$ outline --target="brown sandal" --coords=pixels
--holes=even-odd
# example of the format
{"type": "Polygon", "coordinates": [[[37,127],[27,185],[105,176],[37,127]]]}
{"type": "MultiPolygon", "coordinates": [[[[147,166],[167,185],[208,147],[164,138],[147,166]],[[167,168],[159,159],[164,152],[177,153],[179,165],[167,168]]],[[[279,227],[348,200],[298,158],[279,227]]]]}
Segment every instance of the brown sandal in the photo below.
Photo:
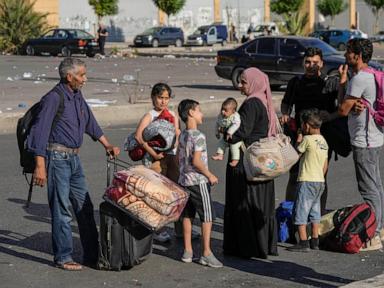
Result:
{"type": "Polygon", "coordinates": [[[82,265],[73,261],[69,261],[71,262],[61,263],[55,263],[55,266],[58,268],[68,271],[81,271],[83,267],[82,266],[82,265]]]}

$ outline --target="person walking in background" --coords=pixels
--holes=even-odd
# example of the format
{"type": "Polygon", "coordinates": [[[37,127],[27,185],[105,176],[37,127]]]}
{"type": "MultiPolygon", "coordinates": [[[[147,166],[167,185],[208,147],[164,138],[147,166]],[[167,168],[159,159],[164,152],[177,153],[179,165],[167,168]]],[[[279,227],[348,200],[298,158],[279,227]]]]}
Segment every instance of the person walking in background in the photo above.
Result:
{"type": "Polygon", "coordinates": [[[301,153],[300,166],[297,181],[297,187],[296,198],[294,208],[293,223],[298,226],[300,242],[295,246],[288,248],[289,251],[298,252],[308,252],[310,248],[315,250],[319,250],[319,240],[318,236],[319,224],[321,219],[320,202],[320,197],[324,190],[324,176],[327,170],[328,162],[328,146],[326,141],[320,133],[320,129],[322,122],[320,115],[319,110],[315,109],[310,109],[301,111],[301,127],[304,137],[297,142],[297,151],[301,153]],[[309,243],[307,236],[307,226],[308,220],[311,224],[312,236],[309,243]]]}
{"type": "Polygon", "coordinates": [[[107,30],[103,24],[101,23],[99,23],[99,27],[97,31],[97,40],[99,45],[100,53],[101,55],[105,55],[104,47],[105,47],[106,38],[107,38],[109,34],[107,30]]]}
{"type": "MultiPolygon", "coordinates": [[[[266,259],[270,255],[278,255],[277,246],[277,224],[275,214],[275,192],[273,180],[260,182],[247,181],[243,165],[243,153],[241,150],[238,164],[234,168],[228,161],[226,172],[226,184],[224,218],[224,241],[223,246],[224,254],[248,258],[254,257],[266,259]]],[[[228,143],[233,144],[242,141],[247,147],[257,140],[276,134],[276,118],[268,76],[256,68],[248,68],[241,74],[239,89],[246,98],[239,110],[241,121],[240,128],[228,139],[228,143]]],[[[231,154],[228,159],[232,159],[231,154]]]]}
{"type": "MultiPolygon", "coordinates": [[[[373,53],[373,46],[371,41],[367,39],[352,39],[348,41],[345,54],[346,64],[339,68],[341,88],[347,87],[344,99],[339,107],[339,114],[343,116],[348,116],[348,124],[351,141],[354,162],[359,191],[364,201],[372,207],[376,216],[377,228],[375,236],[368,242],[365,245],[361,250],[378,250],[383,248],[381,241],[384,240],[383,226],[384,218],[384,192],[382,184],[379,161],[384,139],[382,127],[378,126],[370,115],[368,109],[364,109],[361,113],[356,113],[353,108],[363,98],[371,107],[375,107],[376,93],[377,88],[374,75],[370,71],[368,65],[373,53]],[[352,68],[353,76],[348,84],[348,68],[352,68]]],[[[344,88],[339,90],[343,92],[344,88]]]]}
{"type": "Polygon", "coordinates": [[[72,218],[70,204],[76,216],[83,250],[83,264],[95,266],[98,256],[98,234],[95,222],[93,208],[80,159],[78,154],[83,141],[83,133],[88,134],[95,141],[99,141],[104,147],[107,153],[113,157],[119,155],[120,149],[111,145],[100,128],[82,94],[81,89],[87,80],[85,63],[78,58],[66,58],[59,64],[60,81],[55,88],[42,98],[40,111],[35,122],[32,127],[27,141],[29,151],[35,154],[36,166],[33,177],[35,185],[44,186],[47,182],[48,199],[52,220],[52,244],[55,265],[60,268],[71,271],[83,269],[81,265],[72,259],[73,246],[71,222],[72,218]],[[60,95],[54,90],[60,90],[64,97],[64,110],[57,122],[55,116],[60,104],[60,95]],[[55,127],[51,130],[52,124],[55,120],[55,127]]]}
{"type": "Polygon", "coordinates": [[[192,236],[192,220],[197,212],[201,220],[202,244],[202,254],[199,260],[200,264],[215,268],[219,268],[223,266],[221,262],[217,260],[211,250],[210,240],[211,236],[212,224],[215,216],[214,209],[210,193],[210,185],[214,185],[218,183],[218,178],[208,170],[208,157],[206,140],[205,135],[197,128],[203,123],[203,116],[198,102],[190,99],[186,99],[179,102],[178,111],[180,117],[187,127],[180,135],[178,151],[180,174],[178,183],[186,189],[190,195],[185,208],[182,213],[183,221],[184,247],[184,252],[181,260],[186,263],[191,263],[193,259],[192,236]]]}

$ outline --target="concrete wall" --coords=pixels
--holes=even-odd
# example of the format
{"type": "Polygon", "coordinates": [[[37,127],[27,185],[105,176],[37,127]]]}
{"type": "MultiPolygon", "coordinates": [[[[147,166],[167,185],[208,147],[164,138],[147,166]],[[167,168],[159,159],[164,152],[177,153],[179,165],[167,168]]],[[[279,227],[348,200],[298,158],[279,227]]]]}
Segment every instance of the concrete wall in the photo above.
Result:
{"type": "MultiPolygon", "coordinates": [[[[118,15],[103,18],[103,22],[107,25],[110,32],[109,41],[131,41],[135,35],[150,27],[158,24],[158,11],[151,0],[120,0],[119,5],[119,11],[118,15]]],[[[221,0],[221,12],[223,23],[231,22],[235,23],[235,26],[240,28],[244,34],[250,22],[257,23],[262,22],[264,10],[263,11],[264,0],[221,0]]],[[[96,23],[96,17],[87,0],[58,0],[60,3],[59,16],[60,26],[65,27],[82,28],[94,34],[96,23]]],[[[181,26],[187,34],[194,31],[199,25],[209,24],[213,22],[213,0],[187,0],[185,7],[178,15],[170,17],[169,21],[170,25],[174,25],[181,26]]]]}
{"type": "Polygon", "coordinates": [[[59,0],[37,0],[35,3],[34,7],[35,11],[41,12],[44,13],[50,13],[47,17],[47,19],[48,25],[53,26],[59,26],[60,23],[59,18],[59,0]]]}

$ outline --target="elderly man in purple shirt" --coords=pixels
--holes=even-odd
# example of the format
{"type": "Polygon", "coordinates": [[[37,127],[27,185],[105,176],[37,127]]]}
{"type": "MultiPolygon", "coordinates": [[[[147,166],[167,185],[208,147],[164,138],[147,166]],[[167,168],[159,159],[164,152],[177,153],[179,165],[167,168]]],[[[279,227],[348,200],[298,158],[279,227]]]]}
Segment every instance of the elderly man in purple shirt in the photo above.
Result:
{"type": "Polygon", "coordinates": [[[83,260],[85,265],[93,265],[97,262],[98,244],[98,235],[93,212],[93,205],[90,198],[81,163],[78,155],[83,139],[84,133],[88,134],[94,141],[98,141],[104,146],[107,153],[112,157],[119,155],[120,149],[111,145],[96,121],[91,110],[85,101],[80,90],[86,81],[86,66],[84,62],[75,58],[66,58],[59,65],[60,83],[43,97],[41,101],[41,110],[32,128],[27,141],[29,150],[35,154],[36,166],[33,177],[35,185],[44,186],[47,182],[49,204],[52,220],[52,235],[54,262],[57,267],[67,270],[81,270],[83,266],[72,259],[73,244],[71,224],[72,216],[70,209],[71,204],[77,219],[81,241],[83,248],[83,260]],[[64,108],[63,112],[58,120],[54,120],[61,101],[57,89],[61,91],[64,97],[64,108]]]}

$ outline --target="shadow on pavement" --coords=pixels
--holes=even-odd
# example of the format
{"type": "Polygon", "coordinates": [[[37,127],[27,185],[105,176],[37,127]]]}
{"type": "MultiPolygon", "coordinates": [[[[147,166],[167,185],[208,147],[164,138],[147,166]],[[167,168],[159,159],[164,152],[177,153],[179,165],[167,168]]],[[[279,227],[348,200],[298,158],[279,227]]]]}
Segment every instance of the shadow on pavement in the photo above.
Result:
{"type": "Polygon", "coordinates": [[[355,281],[353,280],[316,272],[314,269],[291,262],[274,260],[272,259],[277,257],[272,257],[268,260],[258,260],[254,259],[250,260],[241,260],[243,259],[229,256],[225,256],[224,265],[244,272],[275,278],[291,282],[310,285],[312,287],[336,287],[355,281]]]}
{"type": "MultiPolygon", "coordinates": [[[[52,235],[51,232],[38,232],[30,236],[8,230],[0,230],[0,245],[4,244],[9,247],[0,246],[0,252],[24,259],[45,264],[53,265],[53,262],[37,256],[31,255],[25,252],[17,252],[18,248],[10,248],[13,246],[51,255],[52,255],[52,246],[51,239],[52,235]]],[[[24,216],[25,219],[32,221],[44,223],[49,225],[49,230],[51,230],[50,210],[47,204],[36,204],[31,202],[28,208],[25,205],[27,200],[14,198],[9,198],[8,201],[23,205],[23,209],[28,215],[24,216]]],[[[73,257],[80,260],[82,251],[80,238],[73,236],[73,257]]],[[[74,225],[71,225],[73,233],[78,233],[78,227],[74,225]]],[[[96,211],[94,215],[98,215],[98,211],[96,211]]]]}

